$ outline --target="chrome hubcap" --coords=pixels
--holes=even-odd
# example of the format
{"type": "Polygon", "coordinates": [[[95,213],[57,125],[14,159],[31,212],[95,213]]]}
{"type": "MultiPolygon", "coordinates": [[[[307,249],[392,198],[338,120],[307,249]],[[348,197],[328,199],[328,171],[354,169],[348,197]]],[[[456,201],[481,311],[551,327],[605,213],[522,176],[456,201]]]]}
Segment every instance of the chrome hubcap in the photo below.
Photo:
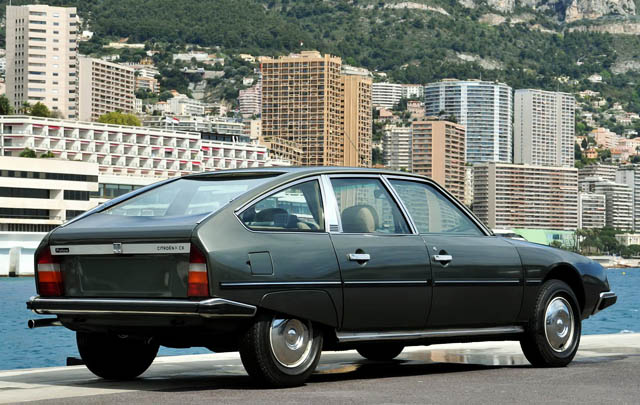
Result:
{"type": "Polygon", "coordinates": [[[310,356],[313,341],[311,324],[306,324],[299,320],[295,319],[280,319],[274,318],[271,323],[270,330],[270,343],[272,352],[275,358],[283,367],[294,368],[304,363],[310,356]]]}
{"type": "Polygon", "coordinates": [[[563,352],[573,344],[575,330],[574,323],[574,314],[571,306],[565,298],[561,297],[556,297],[549,302],[546,310],[545,319],[545,334],[547,341],[553,350],[557,352],[563,352]]]}

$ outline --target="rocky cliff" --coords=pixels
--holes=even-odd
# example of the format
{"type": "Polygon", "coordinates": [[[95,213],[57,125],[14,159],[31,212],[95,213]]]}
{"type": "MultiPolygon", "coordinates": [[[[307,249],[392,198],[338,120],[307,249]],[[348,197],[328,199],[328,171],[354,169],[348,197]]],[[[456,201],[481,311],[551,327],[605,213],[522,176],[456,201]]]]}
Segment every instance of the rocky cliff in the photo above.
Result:
{"type": "MultiPolygon", "coordinates": [[[[631,16],[636,15],[636,8],[634,0],[486,0],[486,4],[498,11],[505,13],[513,12],[517,6],[530,8],[541,11],[550,11],[556,14],[559,20],[570,22],[586,19],[596,19],[608,15],[631,16]]],[[[463,6],[470,7],[485,1],[483,0],[458,0],[463,6]]]]}

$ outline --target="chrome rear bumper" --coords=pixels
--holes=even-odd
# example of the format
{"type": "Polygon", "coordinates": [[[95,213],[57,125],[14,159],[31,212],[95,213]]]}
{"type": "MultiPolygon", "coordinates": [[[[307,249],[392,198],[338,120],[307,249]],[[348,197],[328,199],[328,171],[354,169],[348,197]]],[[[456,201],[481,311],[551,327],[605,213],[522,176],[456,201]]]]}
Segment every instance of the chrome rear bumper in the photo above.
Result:
{"type": "Polygon", "coordinates": [[[27,303],[27,308],[38,314],[65,315],[109,315],[113,314],[136,315],[192,316],[197,316],[207,318],[230,317],[251,317],[255,315],[257,309],[255,306],[219,298],[212,298],[200,301],[179,300],[169,299],[164,300],[160,299],[74,298],[54,298],[32,297],[27,303]]]}
{"type": "Polygon", "coordinates": [[[598,300],[592,314],[593,315],[606,308],[616,303],[617,299],[617,295],[611,291],[601,292],[598,300]]]}

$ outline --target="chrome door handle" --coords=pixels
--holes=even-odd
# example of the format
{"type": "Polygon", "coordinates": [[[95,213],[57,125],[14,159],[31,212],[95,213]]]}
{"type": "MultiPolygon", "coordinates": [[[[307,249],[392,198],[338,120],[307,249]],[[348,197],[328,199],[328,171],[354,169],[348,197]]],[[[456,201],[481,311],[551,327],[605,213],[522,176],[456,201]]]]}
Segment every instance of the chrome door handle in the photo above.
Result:
{"type": "Polygon", "coordinates": [[[348,256],[349,261],[365,262],[370,260],[370,256],[369,254],[359,253],[349,253],[348,256]]]}
{"type": "Polygon", "coordinates": [[[434,255],[433,256],[433,260],[439,262],[448,262],[452,261],[452,256],[447,254],[444,255],[438,254],[434,255]]]}

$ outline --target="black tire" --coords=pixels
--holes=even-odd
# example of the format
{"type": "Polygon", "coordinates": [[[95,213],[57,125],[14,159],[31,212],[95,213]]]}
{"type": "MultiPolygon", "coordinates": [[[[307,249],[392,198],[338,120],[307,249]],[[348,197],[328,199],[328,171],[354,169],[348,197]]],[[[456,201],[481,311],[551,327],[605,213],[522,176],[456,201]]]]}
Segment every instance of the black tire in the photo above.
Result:
{"type": "Polygon", "coordinates": [[[404,349],[404,345],[395,343],[386,343],[373,343],[365,344],[357,348],[358,353],[363,357],[370,360],[379,361],[386,361],[391,360],[397,357],[404,349]]]}
{"type": "Polygon", "coordinates": [[[248,374],[261,385],[280,388],[303,385],[315,369],[320,359],[323,341],[323,336],[319,328],[315,328],[311,322],[294,319],[288,319],[280,317],[258,319],[247,331],[241,339],[239,350],[242,362],[248,374]],[[299,341],[301,345],[299,349],[290,349],[296,346],[299,341]],[[294,335],[287,335],[291,329],[295,329],[294,335]],[[290,356],[291,361],[287,364],[286,356],[290,356]],[[291,336],[294,342],[286,343],[291,336]]]}
{"type": "Polygon", "coordinates": [[[577,299],[572,289],[565,282],[558,280],[548,280],[541,287],[524,336],[521,340],[521,348],[528,361],[535,367],[564,367],[572,361],[578,349],[581,333],[581,313],[577,299]],[[550,315],[558,314],[550,318],[550,322],[548,328],[545,319],[548,311],[550,315]]]}
{"type": "Polygon", "coordinates": [[[97,376],[111,380],[128,380],[136,378],[147,370],[156,357],[159,345],[142,340],[138,340],[109,334],[77,332],[76,336],[79,353],[87,368],[97,376]]]}

